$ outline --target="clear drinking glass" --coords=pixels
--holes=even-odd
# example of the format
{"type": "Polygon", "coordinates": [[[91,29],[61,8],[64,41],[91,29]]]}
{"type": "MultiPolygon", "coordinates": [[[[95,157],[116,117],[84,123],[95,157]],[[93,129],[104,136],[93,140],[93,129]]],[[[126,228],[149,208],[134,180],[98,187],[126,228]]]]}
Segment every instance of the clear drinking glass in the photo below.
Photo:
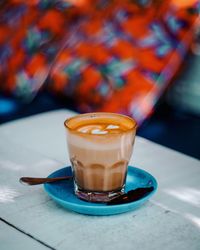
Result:
{"type": "Polygon", "coordinates": [[[89,113],[78,115],[68,119],[64,123],[67,134],[67,141],[70,160],[72,165],[72,169],[74,178],[74,184],[75,194],[81,199],[93,202],[106,202],[124,192],[128,163],[132,153],[136,131],[136,122],[130,117],[114,113],[98,112],[96,113],[89,113]]]}

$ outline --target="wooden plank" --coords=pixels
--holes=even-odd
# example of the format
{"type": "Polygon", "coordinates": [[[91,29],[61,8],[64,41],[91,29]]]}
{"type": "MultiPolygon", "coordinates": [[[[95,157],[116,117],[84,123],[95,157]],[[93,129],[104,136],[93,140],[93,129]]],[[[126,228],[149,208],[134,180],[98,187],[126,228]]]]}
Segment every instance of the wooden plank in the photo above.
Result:
{"type": "Polygon", "coordinates": [[[25,234],[5,223],[1,221],[0,222],[0,249],[3,250],[10,250],[14,249],[17,250],[21,250],[25,248],[31,250],[39,249],[44,250],[52,249],[54,248],[50,247],[44,243],[43,242],[39,242],[38,240],[31,237],[25,234]]]}

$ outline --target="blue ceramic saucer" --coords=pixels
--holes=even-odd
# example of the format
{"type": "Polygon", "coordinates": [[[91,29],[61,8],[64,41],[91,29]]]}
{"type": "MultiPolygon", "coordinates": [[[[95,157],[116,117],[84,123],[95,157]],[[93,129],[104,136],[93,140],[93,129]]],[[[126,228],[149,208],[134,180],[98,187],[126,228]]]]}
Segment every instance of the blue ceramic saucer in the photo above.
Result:
{"type": "MultiPolygon", "coordinates": [[[[135,189],[140,187],[144,187],[153,186],[154,190],[146,196],[136,201],[124,204],[116,205],[108,205],[100,203],[94,203],[83,201],[76,197],[73,191],[73,180],[61,181],[53,183],[48,183],[44,184],[44,188],[48,195],[54,200],[65,208],[82,214],[99,215],[110,215],[122,213],[130,211],[135,209],[142,205],[145,202],[156,192],[157,188],[157,182],[155,178],[144,170],[130,166],[129,165],[127,174],[126,185],[126,192],[132,189],[135,189]]],[[[65,167],[54,172],[47,177],[59,177],[63,176],[72,175],[71,167],[65,167]]]]}

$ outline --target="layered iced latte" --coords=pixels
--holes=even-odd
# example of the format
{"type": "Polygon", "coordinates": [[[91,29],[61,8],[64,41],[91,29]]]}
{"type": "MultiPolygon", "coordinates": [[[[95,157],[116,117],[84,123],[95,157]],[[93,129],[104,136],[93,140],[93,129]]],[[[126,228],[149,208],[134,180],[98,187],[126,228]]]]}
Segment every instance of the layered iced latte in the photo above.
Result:
{"type": "Polygon", "coordinates": [[[136,122],[127,116],[111,113],[89,113],[87,114],[79,115],[71,118],[65,121],[65,125],[67,132],[67,139],[69,154],[74,176],[75,188],[75,192],[78,197],[85,200],[97,202],[105,202],[113,197],[123,193],[126,178],[127,168],[132,152],[136,129],[136,122]]]}

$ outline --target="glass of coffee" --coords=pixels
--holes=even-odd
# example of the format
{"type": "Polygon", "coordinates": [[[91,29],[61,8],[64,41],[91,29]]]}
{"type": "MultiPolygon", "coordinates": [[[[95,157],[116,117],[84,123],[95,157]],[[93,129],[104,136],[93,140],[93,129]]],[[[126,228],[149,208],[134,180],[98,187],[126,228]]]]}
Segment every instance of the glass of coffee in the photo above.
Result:
{"type": "Polygon", "coordinates": [[[123,194],[125,185],[128,163],[132,153],[136,131],[136,122],[130,117],[114,113],[99,112],[95,113],[89,113],[78,115],[68,119],[64,123],[67,134],[67,141],[69,153],[74,179],[75,194],[81,199],[93,202],[106,202],[118,195],[123,194]]]}

